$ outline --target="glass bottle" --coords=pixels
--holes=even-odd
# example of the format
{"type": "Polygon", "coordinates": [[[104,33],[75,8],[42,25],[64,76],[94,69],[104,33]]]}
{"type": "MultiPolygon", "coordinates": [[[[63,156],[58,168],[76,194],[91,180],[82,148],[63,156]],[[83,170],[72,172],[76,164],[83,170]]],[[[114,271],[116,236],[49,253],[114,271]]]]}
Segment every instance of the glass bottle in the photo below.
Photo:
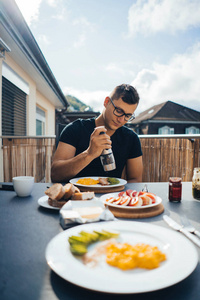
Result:
{"type": "Polygon", "coordinates": [[[178,177],[170,177],[169,180],[169,201],[172,202],[179,202],[181,201],[182,193],[182,178],[178,177]]]}
{"type": "Polygon", "coordinates": [[[110,171],[116,169],[115,161],[114,156],[112,150],[113,149],[104,149],[100,157],[102,165],[103,165],[104,171],[110,171]]]}
{"type": "Polygon", "coordinates": [[[192,182],[192,194],[194,199],[200,200],[200,167],[196,167],[195,169],[194,167],[192,182]]]}
{"type": "MultiPolygon", "coordinates": [[[[110,171],[111,171],[115,169],[116,169],[115,159],[113,154],[112,149],[104,149],[102,152],[102,153],[100,157],[101,162],[105,172],[110,171]]],[[[100,132],[100,134],[105,134],[105,132],[100,132]]]]}

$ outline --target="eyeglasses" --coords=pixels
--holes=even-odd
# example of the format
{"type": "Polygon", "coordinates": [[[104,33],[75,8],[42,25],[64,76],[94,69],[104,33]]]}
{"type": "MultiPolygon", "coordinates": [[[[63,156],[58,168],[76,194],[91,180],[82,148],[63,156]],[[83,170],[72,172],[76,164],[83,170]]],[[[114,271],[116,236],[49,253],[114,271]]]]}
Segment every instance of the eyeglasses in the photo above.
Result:
{"type": "Polygon", "coordinates": [[[134,113],[132,114],[126,114],[122,109],[115,106],[112,99],[110,97],[111,102],[114,107],[113,114],[118,117],[120,117],[124,116],[124,120],[126,121],[130,121],[134,119],[135,119],[135,115],[134,113]]]}

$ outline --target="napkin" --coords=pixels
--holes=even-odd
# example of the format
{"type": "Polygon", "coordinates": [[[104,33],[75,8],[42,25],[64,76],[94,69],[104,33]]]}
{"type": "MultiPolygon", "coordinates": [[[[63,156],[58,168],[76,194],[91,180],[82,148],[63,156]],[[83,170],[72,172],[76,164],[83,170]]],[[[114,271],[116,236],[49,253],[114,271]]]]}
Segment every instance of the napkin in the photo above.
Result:
{"type": "Polygon", "coordinates": [[[109,221],[116,220],[116,219],[109,209],[104,207],[104,204],[98,199],[96,198],[92,200],[80,201],[74,201],[70,200],[61,208],[60,213],[60,223],[63,229],[66,229],[73,226],[83,224],[102,221],[109,221]]]}

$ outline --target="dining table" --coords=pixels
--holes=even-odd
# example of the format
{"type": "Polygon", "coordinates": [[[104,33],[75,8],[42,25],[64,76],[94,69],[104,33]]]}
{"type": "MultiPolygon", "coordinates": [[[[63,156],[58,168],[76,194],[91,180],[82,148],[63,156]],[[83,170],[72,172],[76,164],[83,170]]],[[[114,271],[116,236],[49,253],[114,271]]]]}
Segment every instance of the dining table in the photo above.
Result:
{"type": "MultiPolygon", "coordinates": [[[[38,199],[45,195],[45,191],[52,183],[34,183],[33,191],[31,195],[23,198],[16,195],[15,190],[0,189],[0,299],[11,300],[11,299],[22,300],[46,300],[65,299],[70,300],[97,299],[124,299],[153,300],[157,299],[168,300],[195,300],[200,299],[200,266],[199,262],[200,252],[200,248],[191,242],[198,255],[197,267],[184,279],[169,286],[147,292],[131,293],[108,293],[89,289],[75,284],[61,277],[49,267],[45,255],[47,246],[52,239],[59,234],[64,231],[60,223],[60,217],[59,210],[48,209],[39,205],[38,199]]],[[[145,182],[141,183],[126,183],[124,190],[133,189],[138,191],[142,190],[145,183],[149,191],[159,196],[162,200],[164,211],[156,216],[140,218],[116,218],[131,223],[138,222],[142,224],[146,224],[147,229],[150,224],[163,228],[167,228],[171,233],[174,232],[163,220],[163,215],[167,215],[179,223],[181,216],[186,215],[194,227],[200,231],[200,201],[193,198],[192,193],[192,182],[182,182],[182,198],[180,202],[170,202],[168,196],[168,182],[145,182]]],[[[81,272],[77,271],[77,277],[81,276],[81,272]]],[[[97,199],[102,194],[96,194],[97,199]]],[[[162,282],[162,275],[158,280],[162,282]]],[[[180,255],[183,249],[179,249],[180,255]]],[[[8,183],[11,187],[13,183],[8,183]]],[[[173,274],[168,274],[169,278],[173,274]]],[[[182,235],[179,231],[177,234],[182,235]]]]}

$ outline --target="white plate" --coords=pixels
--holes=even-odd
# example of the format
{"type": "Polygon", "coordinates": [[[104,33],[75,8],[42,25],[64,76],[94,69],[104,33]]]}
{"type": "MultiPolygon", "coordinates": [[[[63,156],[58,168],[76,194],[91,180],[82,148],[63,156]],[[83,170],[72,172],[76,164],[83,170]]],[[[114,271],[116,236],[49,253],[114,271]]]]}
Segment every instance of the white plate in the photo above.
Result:
{"type": "MultiPolygon", "coordinates": [[[[81,179],[86,178],[90,178],[96,180],[98,180],[100,178],[100,176],[98,177],[84,177],[74,178],[70,180],[70,183],[75,184],[77,186],[87,187],[100,188],[106,188],[117,187],[125,185],[128,182],[125,180],[120,178],[116,178],[120,181],[118,184],[111,185],[108,185],[104,186],[99,184],[91,185],[85,185],[77,183],[78,180],[81,179]]],[[[107,177],[101,177],[102,178],[109,178],[107,177]]]]}
{"type": "Polygon", "coordinates": [[[112,222],[95,223],[84,225],[80,225],[64,231],[53,238],[47,246],[45,255],[47,262],[51,269],[64,279],[74,284],[91,290],[103,292],[121,294],[150,292],[170,286],[183,280],[193,272],[198,262],[198,254],[193,244],[186,238],[179,233],[166,228],[146,223],[130,221],[110,221],[112,222]],[[167,260],[163,262],[159,268],[151,270],[139,269],[124,271],[110,266],[103,261],[94,268],[90,268],[82,264],[81,260],[72,255],[69,248],[68,239],[69,236],[78,234],[81,230],[89,231],[102,229],[109,230],[115,230],[120,232],[120,241],[134,244],[142,242],[147,243],[153,246],[158,246],[160,250],[166,254],[167,260]]]}
{"type": "MultiPolygon", "coordinates": [[[[60,210],[62,208],[56,207],[54,207],[48,204],[48,196],[44,196],[38,199],[38,204],[43,207],[56,210],[60,210]]],[[[98,198],[94,197],[91,199],[86,201],[96,200],[98,198]]],[[[75,201],[77,201],[76,199],[75,201]]]]}
{"type": "Polygon", "coordinates": [[[38,204],[43,207],[56,210],[60,210],[60,208],[56,207],[54,207],[48,204],[48,196],[44,196],[38,199],[38,204]]]}
{"type": "Polygon", "coordinates": [[[159,205],[162,201],[162,199],[160,197],[156,196],[156,202],[153,204],[142,206],[135,207],[127,206],[118,205],[106,202],[106,198],[107,199],[111,197],[115,197],[114,198],[118,196],[119,192],[115,193],[113,193],[105,194],[100,197],[100,200],[105,204],[109,206],[118,208],[127,209],[141,209],[153,207],[159,205]]]}

